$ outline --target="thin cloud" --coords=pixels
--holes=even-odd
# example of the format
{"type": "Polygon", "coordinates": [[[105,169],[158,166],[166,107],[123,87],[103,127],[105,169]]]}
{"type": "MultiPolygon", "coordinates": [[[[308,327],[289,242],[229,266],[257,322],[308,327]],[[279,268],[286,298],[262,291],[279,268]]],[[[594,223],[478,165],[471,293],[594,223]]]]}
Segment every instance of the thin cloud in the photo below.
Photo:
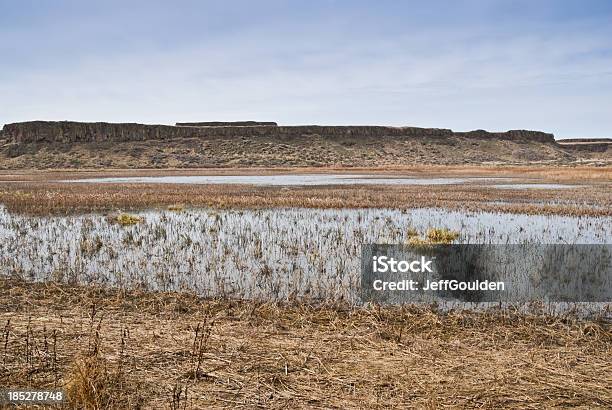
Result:
{"type": "MultiPolygon", "coordinates": [[[[27,63],[31,55],[0,65],[0,123],[34,119],[64,119],[172,123],[176,121],[256,119],[273,120],[287,124],[309,123],[414,125],[452,128],[456,130],[530,128],[553,132],[558,136],[608,136],[612,128],[611,107],[612,75],[611,29],[602,23],[602,15],[559,20],[523,19],[518,27],[509,19],[490,20],[499,10],[489,8],[461,22],[463,15],[454,20],[446,13],[440,22],[418,21],[407,15],[408,25],[387,29],[378,14],[369,22],[363,20],[363,9],[342,14],[337,7],[328,14],[311,11],[308,19],[279,15],[265,19],[266,24],[251,22],[243,27],[196,31],[201,41],[181,38],[190,31],[166,26],[172,40],[166,44],[136,39],[131,45],[93,44],[85,51],[66,52],[64,44],[56,47],[64,55],[52,55],[53,47],[42,55],[50,59],[27,63]]],[[[35,27],[8,30],[28,33],[22,47],[35,40],[35,27]]],[[[94,19],[95,33],[89,36],[99,36],[100,21],[94,19]]],[[[143,11],[141,18],[161,21],[143,11]]],[[[0,38],[0,49],[7,49],[7,44],[0,38]]],[[[390,21],[397,21],[399,16],[389,16],[390,21]]]]}

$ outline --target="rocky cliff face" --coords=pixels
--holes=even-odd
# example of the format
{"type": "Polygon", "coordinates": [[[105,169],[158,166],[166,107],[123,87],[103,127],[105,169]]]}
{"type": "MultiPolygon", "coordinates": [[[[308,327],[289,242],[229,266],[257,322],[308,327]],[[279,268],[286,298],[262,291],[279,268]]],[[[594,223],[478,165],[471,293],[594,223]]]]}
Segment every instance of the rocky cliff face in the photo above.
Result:
{"type": "Polygon", "coordinates": [[[543,163],[570,164],[577,163],[610,164],[612,149],[586,150],[583,143],[577,148],[556,143],[552,134],[534,131],[517,130],[495,133],[479,130],[467,132],[454,132],[448,129],[404,127],[358,126],[314,126],[220,125],[210,123],[175,126],[161,125],[32,121],[5,125],[0,136],[0,169],[39,168],[171,168],[243,167],[398,167],[425,164],[448,165],[481,164],[528,164],[543,163]]]}
{"type": "Polygon", "coordinates": [[[207,127],[230,126],[275,126],[279,125],[275,122],[269,122],[247,121],[224,122],[220,122],[214,121],[216,122],[184,122],[174,124],[177,126],[190,126],[207,127]]]}
{"type": "Polygon", "coordinates": [[[556,141],[565,149],[571,151],[596,152],[602,153],[612,149],[612,139],[608,138],[595,139],[585,138],[577,138],[573,139],[567,139],[556,141]]]}
{"type": "Polygon", "coordinates": [[[407,127],[361,126],[278,126],[245,125],[237,126],[186,125],[176,126],[127,123],[106,123],[102,122],[90,123],[63,121],[32,121],[5,125],[2,131],[2,137],[9,142],[18,144],[39,143],[56,143],[123,142],[178,139],[185,138],[199,138],[206,139],[240,137],[253,137],[264,136],[269,138],[288,139],[314,135],[334,140],[348,138],[352,139],[385,137],[414,138],[424,137],[434,139],[453,137],[494,140],[524,141],[554,143],[554,135],[537,131],[518,130],[496,133],[479,130],[467,132],[454,132],[449,129],[407,127]]]}

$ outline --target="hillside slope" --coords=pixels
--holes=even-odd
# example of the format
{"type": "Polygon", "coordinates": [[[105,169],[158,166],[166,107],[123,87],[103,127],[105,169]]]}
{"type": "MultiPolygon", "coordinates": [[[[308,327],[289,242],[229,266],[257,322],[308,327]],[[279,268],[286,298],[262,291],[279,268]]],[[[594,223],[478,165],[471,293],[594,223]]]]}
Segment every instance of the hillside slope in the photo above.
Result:
{"type": "Polygon", "coordinates": [[[492,133],[480,130],[468,132],[454,132],[450,130],[406,127],[342,126],[293,126],[257,125],[187,126],[33,121],[5,125],[0,136],[0,169],[38,168],[114,168],[221,167],[330,166],[359,167],[397,166],[421,164],[520,164],[549,163],[570,164],[574,163],[609,164],[612,157],[612,149],[577,149],[556,143],[552,134],[535,131],[516,130],[500,133],[492,133]]]}

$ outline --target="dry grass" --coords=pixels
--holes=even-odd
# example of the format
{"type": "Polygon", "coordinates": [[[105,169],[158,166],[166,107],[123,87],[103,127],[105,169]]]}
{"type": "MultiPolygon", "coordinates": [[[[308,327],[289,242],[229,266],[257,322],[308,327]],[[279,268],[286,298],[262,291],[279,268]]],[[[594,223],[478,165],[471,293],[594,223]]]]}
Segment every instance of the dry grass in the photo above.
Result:
{"type": "Polygon", "coordinates": [[[65,386],[68,398],[73,406],[84,409],[93,410],[123,407],[122,399],[125,399],[126,393],[122,388],[124,374],[114,371],[109,370],[110,365],[106,359],[97,354],[75,358],[71,369],[67,371],[65,386]]]}
{"type": "Polygon", "coordinates": [[[255,175],[332,173],[337,174],[378,174],[382,176],[397,175],[410,175],[422,177],[505,177],[546,179],[546,181],[571,183],[582,182],[612,182],[612,165],[602,166],[548,165],[544,164],[527,166],[507,165],[441,165],[419,164],[410,166],[344,167],[339,166],[317,167],[282,167],[284,166],[250,168],[246,167],[204,168],[178,168],[168,167],[161,169],[137,169],[133,168],[117,169],[92,169],[0,170],[0,181],[31,181],[48,182],[56,180],[107,177],[166,176],[169,175],[255,175]]]}
{"type": "Polygon", "coordinates": [[[414,230],[409,230],[408,235],[408,244],[413,245],[421,246],[425,245],[431,245],[452,244],[455,240],[459,238],[460,232],[451,230],[444,228],[430,228],[426,233],[424,238],[420,238],[418,233],[414,230]]]}
{"type": "Polygon", "coordinates": [[[438,312],[427,307],[384,307],[314,306],[297,303],[278,304],[202,299],[187,294],[114,291],[97,287],[72,287],[56,284],[35,284],[1,279],[3,301],[0,317],[4,327],[0,366],[0,384],[8,386],[68,386],[71,408],[221,408],[436,408],[440,407],[527,408],[580,407],[609,409],[612,404],[612,333],[609,322],[598,320],[582,321],[570,315],[561,317],[539,314],[523,314],[508,310],[438,312]],[[52,347],[45,353],[45,339],[52,347]]]}
{"type": "Polygon", "coordinates": [[[185,207],[184,204],[170,204],[172,205],[168,205],[167,208],[169,211],[180,212],[184,211],[185,207]]]}
{"type": "MultiPolygon", "coordinates": [[[[64,184],[51,181],[57,179],[111,176],[161,175],[165,174],[194,175],[206,173],[190,171],[138,171],[18,173],[4,174],[0,179],[12,182],[0,182],[0,204],[6,205],[9,211],[36,214],[58,214],[114,211],[118,209],[137,210],[148,208],[187,207],[250,208],[279,207],[340,208],[380,207],[401,208],[436,207],[474,211],[491,211],[541,214],[586,215],[612,215],[612,197],[609,193],[611,188],[612,168],[595,169],[557,168],[525,168],[423,167],[418,174],[414,169],[412,174],[423,176],[470,176],[521,177],[548,174],[555,175],[538,182],[590,183],[590,187],[557,190],[545,189],[518,190],[510,189],[497,189],[471,185],[440,186],[366,186],[268,187],[228,185],[114,184],[64,184]]],[[[396,175],[400,172],[388,169],[375,171],[381,175],[396,175]]],[[[249,174],[274,173],[270,170],[243,172],[249,174]]],[[[238,173],[227,170],[207,172],[207,174],[238,173]]],[[[349,171],[354,173],[374,171],[362,169],[349,171]]]]}
{"type": "Polygon", "coordinates": [[[450,230],[445,228],[432,228],[427,231],[426,235],[427,241],[428,239],[431,243],[438,244],[448,244],[454,241],[460,236],[460,232],[450,230]]]}
{"type": "Polygon", "coordinates": [[[136,215],[134,215],[126,213],[119,213],[118,215],[111,217],[112,221],[118,223],[119,225],[126,226],[134,225],[140,223],[142,220],[142,218],[136,215]]]}

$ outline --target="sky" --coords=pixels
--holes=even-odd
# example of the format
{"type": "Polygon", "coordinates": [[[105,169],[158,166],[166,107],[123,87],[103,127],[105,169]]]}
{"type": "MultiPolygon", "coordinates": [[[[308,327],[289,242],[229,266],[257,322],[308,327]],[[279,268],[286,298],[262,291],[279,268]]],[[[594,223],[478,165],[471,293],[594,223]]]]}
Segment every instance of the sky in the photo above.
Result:
{"type": "Polygon", "coordinates": [[[176,122],[258,120],[282,124],[379,125],[449,128],[458,131],[477,129],[500,131],[511,129],[532,129],[555,133],[556,138],[585,137],[612,137],[612,0],[588,0],[372,1],[265,1],[57,1],[0,0],[0,124],[32,120],[68,120],[172,124],[176,122]]]}

